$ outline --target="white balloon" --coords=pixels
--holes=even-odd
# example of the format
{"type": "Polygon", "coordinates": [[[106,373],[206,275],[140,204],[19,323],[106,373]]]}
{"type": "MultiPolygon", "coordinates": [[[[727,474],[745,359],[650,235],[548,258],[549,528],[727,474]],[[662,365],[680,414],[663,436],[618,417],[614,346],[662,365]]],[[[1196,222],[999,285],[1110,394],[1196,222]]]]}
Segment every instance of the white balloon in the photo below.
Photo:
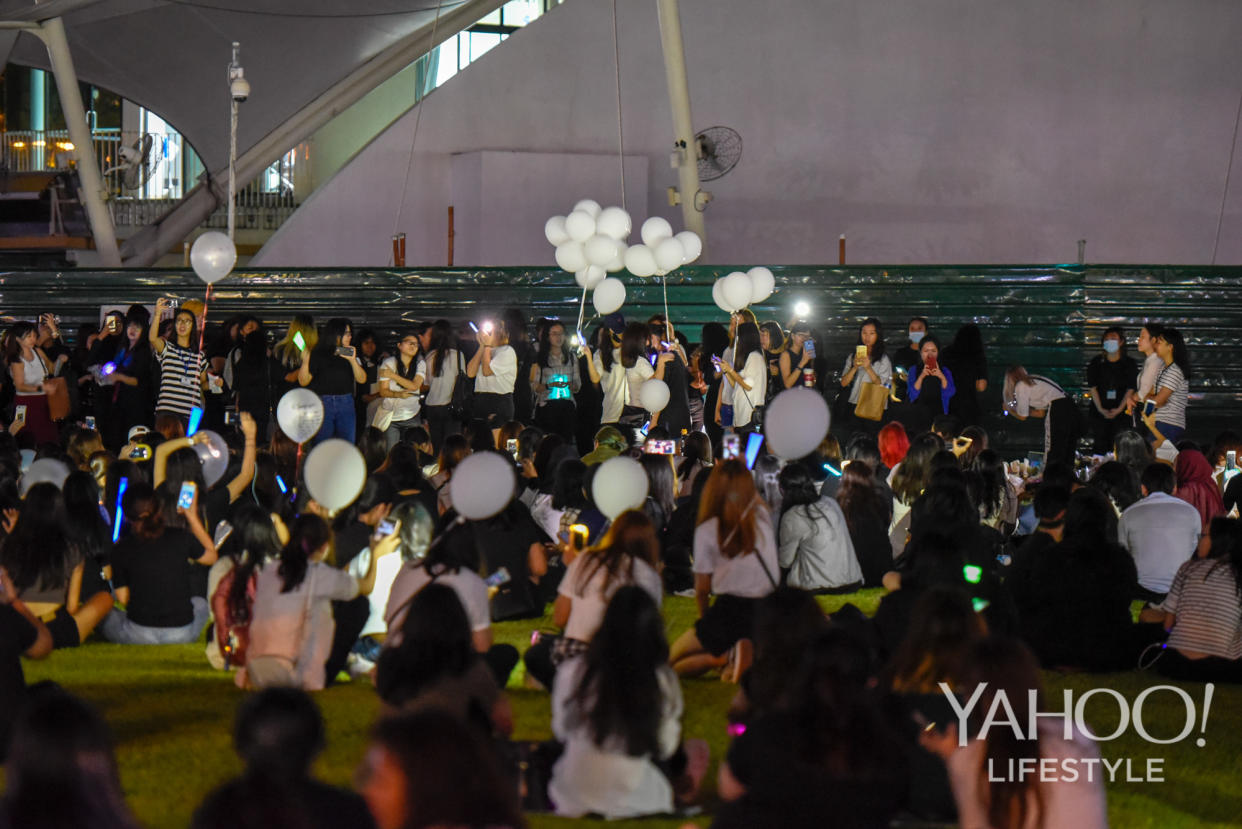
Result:
{"type": "Polygon", "coordinates": [[[752,287],[749,277],[743,272],[732,272],[724,278],[721,290],[722,295],[726,303],[732,306],[732,310],[737,311],[746,307],[750,302],[752,291],[752,287]]]}
{"type": "Polygon", "coordinates": [[[596,233],[596,225],[594,217],[585,211],[575,210],[566,217],[566,229],[572,241],[584,242],[596,233]]]}
{"type": "Polygon", "coordinates": [[[606,273],[603,267],[595,265],[589,265],[585,269],[578,271],[575,275],[575,279],[578,285],[585,289],[593,289],[606,278],[606,273]]]}
{"type": "Polygon", "coordinates": [[[503,511],[513,499],[516,488],[516,477],[512,462],[502,455],[487,450],[469,455],[456,466],[450,480],[450,496],[453,508],[462,516],[470,520],[485,520],[503,511]]]}
{"type": "Polygon", "coordinates": [[[764,422],[764,433],[768,447],[773,453],[788,460],[800,459],[812,453],[818,446],[828,432],[830,424],[830,413],[827,403],[821,394],[811,388],[799,387],[779,392],[767,407],[764,422]]]}
{"type": "Polygon", "coordinates": [[[303,476],[308,493],[319,504],[330,511],[337,511],[352,504],[362,490],[367,477],[366,464],[361,452],[352,444],[340,438],[330,438],[316,445],[308,455],[303,467],[303,476]]]}
{"type": "Polygon", "coordinates": [[[596,311],[601,315],[606,315],[614,312],[621,308],[624,303],[626,296],[625,285],[619,279],[608,277],[598,284],[593,291],[592,300],[596,311]]]}
{"type": "Polygon", "coordinates": [[[654,248],[662,240],[672,237],[673,233],[670,223],[662,217],[654,216],[647,219],[643,224],[641,230],[641,238],[648,247],[654,248]]]}
{"type": "Polygon", "coordinates": [[[571,240],[566,227],[566,217],[558,215],[549,218],[545,224],[545,237],[555,248],[571,240]]]}
{"type": "Polygon", "coordinates": [[[753,304],[761,302],[770,297],[775,288],[774,276],[770,269],[763,267],[755,267],[746,272],[751,282],[752,290],[750,302],[753,304]]]}
{"type": "Polygon", "coordinates": [[[613,273],[625,270],[625,257],[629,248],[624,242],[617,242],[617,255],[608,263],[603,267],[607,272],[613,273]]]}
{"type": "Polygon", "coordinates": [[[618,241],[622,241],[628,237],[632,230],[632,221],[630,215],[620,207],[613,206],[604,209],[596,218],[596,228],[598,233],[606,235],[618,241]]]}
{"type": "Polygon", "coordinates": [[[712,298],[716,305],[723,311],[731,314],[734,309],[727,304],[723,295],[722,290],[724,279],[719,277],[713,284],[712,291],[712,298]]]}
{"type": "Polygon", "coordinates": [[[236,263],[237,254],[234,244],[225,233],[217,231],[209,231],[197,237],[191,248],[190,261],[194,271],[204,283],[213,284],[228,275],[236,263]]]}
{"type": "Polygon", "coordinates": [[[641,508],[645,502],[650,484],[645,471],[639,462],[627,456],[617,456],[601,464],[592,481],[592,497],[597,508],[611,521],[627,510],[641,508]]]}
{"type": "Polygon", "coordinates": [[[559,267],[568,272],[575,273],[587,267],[590,263],[586,256],[581,242],[571,241],[557,247],[555,253],[555,259],[559,267]]]}
{"type": "Polygon", "coordinates": [[[653,414],[662,411],[668,404],[671,396],[669,387],[663,380],[652,378],[645,381],[639,388],[639,399],[642,407],[653,414]]]}
{"type": "Polygon", "coordinates": [[[307,388],[294,388],[284,394],[278,402],[276,413],[277,422],[283,433],[296,443],[301,444],[312,438],[319,431],[324,419],[324,408],[319,396],[307,388]]]}
{"type": "Polygon", "coordinates": [[[685,252],[685,257],[682,264],[688,264],[698,259],[702,252],[702,242],[698,235],[692,231],[687,230],[676,234],[674,238],[681,242],[685,252]]]}
{"type": "Polygon", "coordinates": [[[196,442],[193,446],[201,464],[204,480],[208,487],[213,486],[224,477],[229,461],[229,455],[227,443],[218,433],[202,429],[199,433],[207,436],[206,442],[196,442]]]}
{"type": "Polygon", "coordinates": [[[626,251],[624,263],[626,269],[636,276],[643,277],[649,277],[655,274],[657,266],[653,251],[647,245],[639,244],[630,246],[626,251]]]}
{"type": "Polygon", "coordinates": [[[590,199],[582,199],[574,207],[574,211],[581,211],[587,213],[593,220],[598,218],[602,211],[601,205],[597,201],[590,199]]]}
{"type": "Polygon", "coordinates": [[[654,256],[658,270],[666,273],[679,267],[683,264],[685,256],[685,250],[680,241],[670,237],[659,242],[654,251],[654,256]]]}
{"type": "Polygon", "coordinates": [[[583,245],[583,249],[588,262],[592,265],[603,267],[610,263],[617,256],[618,244],[616,240],[600,233],[589,237],[583,245]]]}
{"type": "Polygon", "coordinates": [[[23,499],[31,487],[38,483],[52,483],[59,489],[63,489],[64,482],[70,476],[70,470],[66,464],[59,460],[45,457],[34,461],[22,475],[20,481],[19,494],[23,499]]]}

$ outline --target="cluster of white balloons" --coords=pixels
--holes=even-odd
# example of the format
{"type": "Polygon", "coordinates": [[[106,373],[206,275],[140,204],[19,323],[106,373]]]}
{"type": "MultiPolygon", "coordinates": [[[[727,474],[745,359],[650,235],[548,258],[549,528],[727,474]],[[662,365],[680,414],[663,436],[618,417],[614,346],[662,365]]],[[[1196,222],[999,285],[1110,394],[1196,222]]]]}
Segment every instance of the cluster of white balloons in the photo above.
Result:
{"type": "Polygon", "coordinates": [[[755,304],[765,300],[775,291],[775,280],[772,271],[765,267],[755,267],[746,272],[733,272],[716,280],[712,290],[712,297],[718,307],[730,313],[742,310],[751,304],[755,304]]]}
{"type": "Polygon", "coordinates": [[[647,218],[640,231],[642,243],[631,246],[625,253],[625,266],[629,272],[639,277],[663,276],[685,264],[690,264],[702,254],[702,242],[696,233],[687,230],[676,234],[667,220],[658,216],[647,218]]]}

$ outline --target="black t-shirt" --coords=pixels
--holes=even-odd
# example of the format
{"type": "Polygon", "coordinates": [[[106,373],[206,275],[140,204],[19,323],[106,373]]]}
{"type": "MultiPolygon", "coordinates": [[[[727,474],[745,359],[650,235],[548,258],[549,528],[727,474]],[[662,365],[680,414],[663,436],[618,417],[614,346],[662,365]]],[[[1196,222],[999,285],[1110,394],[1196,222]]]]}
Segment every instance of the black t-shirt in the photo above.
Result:
{"type": "Polygon", "coordinates": [[[369,547],[371,536],[373,532],[372,528],[365,523],[355,520],[335,533],[334,548],[334,562],[336,566],[343,569],[365,548],[369,547]]]}
{"type": "Polygon", "coordinates": [[[540,599],[544,585],[537,586],[531,581],[528,564],[528,553],[532,544],[546,542],[548,538],[524,507],[511,505],[509,509],[491,520],[470,522],[469,530],[475,534],[477,548],[485,575],[491,575],[504,566],[510,574],[509,582],[501,586],[491,601],[491,614],[494,621],[542,615],[544,607],[540,599]]]}
{"type": "Polygon", "coordinates": [[[131,536],[120,541],[113,550],[113,583],[116,588],[130,587],[130,595],[127,610],[129,619],[136,624],[161,628],[182,627],[193,621],[193,609],[191,603],[191,561],[202,556],[203,548],[189,531],[169,527],[159,539],[149,540],[131,536]]]}
{"type": "Polygon", "coordinates": [[[664,381],[669,388],[670,396],[669,402],[660,414],[659,424],[668,430],[671,439],[680,439],[683,430],[689,432],[691,425],[689,406],[689,375],[687,367],[679,355],[675,354],[673,359],[665,365],[664,381]]]}
{"type": "Polygon", "coordinates": [[[6,755],[13,725],[26,692],[21,655],[35,643],[38,633],[29,621],[7,604],[0,605],[0,760],[6,755]]]}
{"type": "Polygon", "coordinates": [[[196,811],[191,824],[192,829],[265,829],[272,826],[299,827],[303,829],[334,829],[340,827],[371,829],[374,823],[365,802],[359,795],[309,779],[284,784],[252,774],[226,783],[207,797],[196,811]]]}
{"type": "MultiPolygon", "coordinates": [[[[1097,355],[1087,366],[1087,386],[1098,390],[1102,407],[1106,409],[1114,409],[1120,406],[1125,398],[1126,390],[1137,389],[1136,382],[1138,371],[1137,363],[1130,357],[1124,356],[1112,363],[1103,355],[1097,355]]],[[[1100,415],[1093,404],[1088,409],[1093,416],[1100,415]]]]}
{"type": "Polygon", "coordinates": [[[316,348],[311,354],[309,368],[312,378],[309,388],[319,395],[353,395],[355,386],[352,365],[348,359],[335,355],[335,349],[316,348]]]}

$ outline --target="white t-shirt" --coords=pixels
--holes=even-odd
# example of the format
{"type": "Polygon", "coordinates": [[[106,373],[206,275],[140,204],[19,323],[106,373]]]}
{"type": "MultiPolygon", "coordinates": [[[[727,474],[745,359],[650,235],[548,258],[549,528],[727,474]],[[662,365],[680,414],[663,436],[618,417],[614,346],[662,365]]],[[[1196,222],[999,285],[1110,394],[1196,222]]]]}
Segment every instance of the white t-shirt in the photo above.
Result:
{"type": "MultiPolygon", "coordinates": [[[[419,397],[416,393],[404,398],[382,398],[384,407],[392,412],[392,422],[399,422],[409,420],[418,416],[421,406],[419,397]]],[[[423,356],[417,355],[415,361],[415,375],[410,379],[425,378],[427,373],[426,365],[423,356]]],[[[381,362],[380,369],[398,373],[397,357],[390,357],[381,362]]],[[[381,380],[380,385],[387,384],[390,390],[399,391],[405,390],[399,384],[391,380],[381,380]]]]}
{"type": "Polygon", "coordinates": [[[1163,360],[1158,354],[1152,353],[1146,357],[1137,380],[1137,396],[1141,401],[1154,391],[1157,378],[1165,365],[1163,360]]]}
{"type": "MultiPolygon", "coordinates": [[[[391,554],[380,557],[376,564],[374,585],[368,597],[370,606],[370,613],[367,621],[359,634],[361,636],[386,633],[385,609],[393,582],[403,563],[400,555],[391,554]]],[[[346,571],[356,579],[360,580],[365,576],[370,563],[371,551],[367,548],[353,558],[347,566],[346,571]]]]}
{"type": "MultiPolygon", "coordinates": [[[[392,583],[384,613],[388,632],[384,647],[394,647],[400,644],[402,637],[401,629],[412,597],[433,580],[421,563],[406,562],[398,572],[392,583]]],[[[489,629],[491,625],[487,586],[477,574],[464,568],[455,572],[447,571],[437,576],[434,580],[453,589],[462,603],[473,632],[477,632],[489,629]]]]}
{"type": "Polygon", "coordinates": [[[1033,385],[1024,382],[1016,384],[1014,391],[1016,405],[1012,408],[1016,414],[1022,417],[1028,417],[1033,409],[1047,412],[1052,402],[1065,396],[1064,391],[1058,386],[1041,378],[1032,376],[1033,385]]]}
{"type": "MultiPolygon", "coordinates": [[[[459,372],[461,370],[459,353],[455,350],[451,349],[444,352],[440,366],[440,373],[426,377],[429,386],[424,405],[431,406],[439,406],[448,405],[451,401],[453,389],[459,372]]],[[[431,364],[428,360],[428,371],[431,364]]]]}
{"type": "Polygon", "coordinates": [[[618,589],[629,584],[635,584],[645,590],[660,607],[664,587],[660,575],[645,561],[637,560],[633,561],[633,581],[627,578],[623,570],[604,591],[607,574],[602,566],[597,569],[586,584],[580,586],[581,575],[588,569],[594,556],[588,554],[579,556],[569,565],[560,583],[558,594],[572,599],[572,608],[564,632],[566,637],[586,642],[590,642],[601,623],[609,600],[618,589]]]}
{"type": "Polygon", "coordinates": [[[1118,524],[1119,541],[1134,558],[1140,586],[1157,593],[1167,593],[1179,567],[1193,556],[1197,547],[1202,527],[1202,520],[1196,508],[1176,496],[1157,491],[1150,494],[1132,505],[1123,512],[1118,524]]]}
{"type": "Polygon", "coordinates": [[[654,375],[654,369],[646,359],[637,359],[634,366],[627,369],[622,366],[620,349],[613,349],[612,370],[605,372],[601,356],[597,353],[592,357],[596,372],[600,377],[600,385],[603,396],[601,423],[615,423],[620,420],[624,405],[641,406],[638,396],[640,386],[654,375]]]}
{"type": "Polygon", "coordinates": [[[779,578],[777,548],[773,530],[767,510],[759,498],[753,511],[756,516],[756,548],[758,555],[748,553],[729,558],[721,555],[717,535],[718,519],[713,517],[699,525],[695,530],[693,550],[694,554],[693,571],[697,574],[708,574],[712,576],[712,592],[718,595],[725,594],[749,598],[761,598],[774,590],[773,580],[779,578]]]}
{"type": "Polygon", "coordinates": [[[480,363],[480,369],[475,379],[475,393],[513,394],[518,370],[518,363],[515,350],[510,345],[503,345],[493,349],[490,359],[490,366],[493,373],[490,377],[484,375],[480,363]]]}
{"type": "Polygon", "coordinates": [[[734,427],[744,427],[751,422],[753,411],[765,404],[767,381],[767,363],[762,351],[754,351],[749,354],[740,374],[750,388],[749,392],[740,384],[734,385],[732,389],[733,423],[734,427]]]}

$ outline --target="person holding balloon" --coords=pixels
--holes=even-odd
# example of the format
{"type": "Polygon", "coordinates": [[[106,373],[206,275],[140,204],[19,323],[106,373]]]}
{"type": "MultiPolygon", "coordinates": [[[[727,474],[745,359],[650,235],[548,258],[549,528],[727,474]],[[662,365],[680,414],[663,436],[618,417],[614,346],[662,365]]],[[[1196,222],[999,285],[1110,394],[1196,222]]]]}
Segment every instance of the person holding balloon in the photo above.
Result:
{"type": "Polygon", "coordinates": [[[485,321],[478,332],[477,338],[479,347],[466,365],[466,375],[475,380],[472,417],[485,422],[492,432],[493,442],[497,439],[501,426],[513,420],[515,410],[514,393],[518,372],[518,356],[513,347],[509,345],[509,334],[504,320],[485,321]]]}
{"type": "Polygon", "coordinates": [[[192,409],[203,407],[203,389],[207,386],[206,359],[201,350],[197,330],[197,320],[192,311],[183,306],[175,311],[173,326],[173,340],[167,340],[159,334],[163,317],[170,307],[169,299],[162,297],[157,301],[149,332],[149,338],[160,368],[160,383],[155,412],[158,421],[161,416],[173,418],[186,425],[192,409]]]}
{"type": "MultiPolygon", "coordinates": [[[[640,323],[631,323],[622,330],[619,345],[610,349],[605,346],[613,341],[607,333],[601,335],[601,348],[593,355],[589,355],[588,369],[591,382],[602,389],[603,397],[601,425],[623,424],[629,426],[638,426],[646,420],[646,411],[642,407],[638,392],[643,383],[656,375],[657,368],[648,360],[646,352],[650,335],[648,327],[640,323]]],[[[620,319],[609,322],[614,335],[620,319]]],[[[671,353],[666,352],[665,363],[672,359],[671,353]]]]}
{"type": "Polygon", "coordinates": [[[766,401],[767,381],[768,372],[766,359],[761,344],[760,328],[753,322],[743,322],[738,327],[732,362],[722,361],[721,365],[726,377],[732,384],[733,425],[736,432],[744,434],[754,431],[761,425],[761,413],[766,401]]]}
{"type": "Polygon", "coordinates": [[[664,426],[672,439],[679,439],[691,431],[690,392],[690,378],[686,353],[678,339],[673,327],[662,314],[657,314],[649,320],[650,329],[649,350],[658,355],[654,378],[664,382],[669,392],[669,400],[659,411],[653,412],[651,427],[664,426]]]}
{"type": "Polygon", "coordinates": [[[308,387],[320,397],[323,405],[323,421],[315,438],[317,442],[336,436],[353,444],[356,437],[355,384],[366,383],[366,374],[352,345],[352,323],[346,318],[333,318],[328,321],[316,347],[303,349],[297,379],[300,386],[308,387]]]}

